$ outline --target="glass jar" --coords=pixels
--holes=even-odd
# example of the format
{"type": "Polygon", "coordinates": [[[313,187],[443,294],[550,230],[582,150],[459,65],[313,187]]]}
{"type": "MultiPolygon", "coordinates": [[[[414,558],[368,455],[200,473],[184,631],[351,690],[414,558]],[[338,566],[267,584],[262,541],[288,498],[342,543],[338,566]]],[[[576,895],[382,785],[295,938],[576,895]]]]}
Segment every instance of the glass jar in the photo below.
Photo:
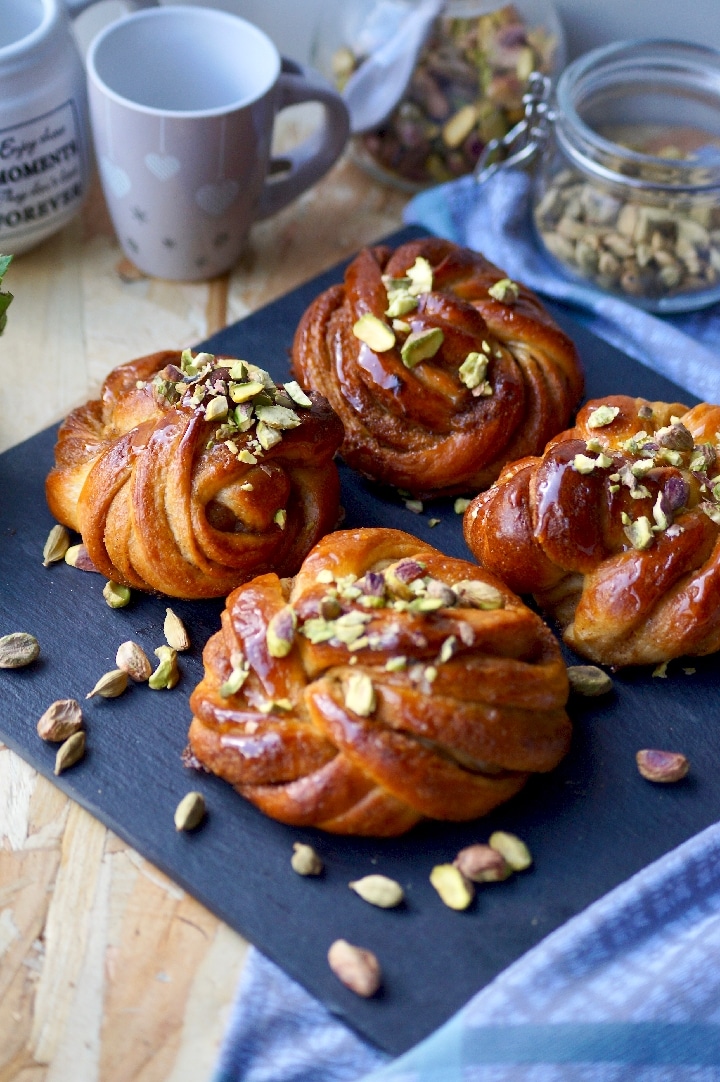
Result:
{"type": "Polygon", "coordinates": [[[720,299],[720,52],[688,43],[651,40],[616,44],[589,52],[568,66],[558,81],[554,102],[548,111],[549,125],[535,125],[534,146],[542,151],[535,176],[533,214],[536,231],[549,256],[573,277],[653,312],[668,313],[704,307],[720,299]]]}
{"type": "MultiPolygon", "coordinates": [[[[512,4],[492,0],[447,0],[418,56],[410,81],[403,95],[378,128],[357,134],[352,144],[356,160],[377,178],[411,192],[472,172],[485,145],[492,139],[504,136],[523,115],[523,96],[532,70],[555,76],[564,64],[565,46],[562,28],[551,0],[513,0],[512,4]]],[[[402,33],[402,23],[417,0],[374,0],[372,4],[337,0],[335,19],[323,22],[314,60],[319,68],[330,73],[339,89],[375,46],[383,42],[385,34],[402,33]]]]}

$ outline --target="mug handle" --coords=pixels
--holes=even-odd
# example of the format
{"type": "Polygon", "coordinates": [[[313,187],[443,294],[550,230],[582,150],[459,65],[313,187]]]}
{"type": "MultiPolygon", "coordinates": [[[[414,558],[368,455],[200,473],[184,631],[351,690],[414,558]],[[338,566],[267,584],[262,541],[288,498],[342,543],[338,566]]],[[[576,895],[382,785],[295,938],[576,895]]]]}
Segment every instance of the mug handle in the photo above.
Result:
{"type": "Polygon", "coordinates": [[[298,146],[269,163],[270,174],[274,165],[283,167],[283,176],[266,179],[255,220],[261,220],[275,214],[321,178],[337,160],[346,146],[350,130],[349,113],[341,97],[317,74],[307,67],[283,56],[281,72],[278,82],[278,112],[292,105],[315,100],[325,107],[321,127],[298,146]]]}

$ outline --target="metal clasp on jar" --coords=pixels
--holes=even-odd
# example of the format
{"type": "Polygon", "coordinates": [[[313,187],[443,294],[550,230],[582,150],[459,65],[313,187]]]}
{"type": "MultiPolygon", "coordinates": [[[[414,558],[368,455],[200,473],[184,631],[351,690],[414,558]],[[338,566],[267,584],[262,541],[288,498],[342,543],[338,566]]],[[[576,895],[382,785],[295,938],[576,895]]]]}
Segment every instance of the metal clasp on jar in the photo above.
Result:
{"type": "Polygon", "coordinates": [[[484,148],[479,158],[473,174],[478,183],[484,182],[500,168],[523,167],[529,166],[542,151],[548,138],[554,115],[549,102],[552,86],[550,77],[537,71],[530,74],[528,82],[528,89],[523,96],[524,116],[504,137],[490,140],[484,148]]]}

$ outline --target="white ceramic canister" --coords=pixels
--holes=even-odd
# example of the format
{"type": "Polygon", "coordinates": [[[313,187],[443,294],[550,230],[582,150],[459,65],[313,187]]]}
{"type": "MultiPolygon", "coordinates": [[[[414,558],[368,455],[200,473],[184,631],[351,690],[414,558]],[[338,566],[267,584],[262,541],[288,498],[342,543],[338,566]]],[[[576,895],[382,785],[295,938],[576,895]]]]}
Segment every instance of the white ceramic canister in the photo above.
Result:
{"type": "Polygon", "coordinates": [[[88,129],[84,68],[73,36],[68,11],[56,0],[3,0],[0,22],[0,250],[9,254],[21,254],[64,226],[80,210],[87,191],[89,176],[88,129]]]}

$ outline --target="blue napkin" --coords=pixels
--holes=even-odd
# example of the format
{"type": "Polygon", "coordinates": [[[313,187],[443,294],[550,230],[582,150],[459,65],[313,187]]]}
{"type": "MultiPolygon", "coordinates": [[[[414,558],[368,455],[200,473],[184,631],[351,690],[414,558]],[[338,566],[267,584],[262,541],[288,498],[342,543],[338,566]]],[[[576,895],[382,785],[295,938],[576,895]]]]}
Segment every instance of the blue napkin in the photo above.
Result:
{"type": "MultiPolygon", "coordinates": [[[[720,825],[713,826],[645,869],[564,925],[497,977],[446,1024],[411,1051],[394,1060],[360,1039],[277,967],[251,947],[213,1082],[572,1082],[720,1082],[720,825]]],[[[426,191],[409,202],[404,219],[480,251],[513,277],[545,296],[572,305],[574,317],[598,335],[703,399],[720,403],[720,305],[684,315],[656,317],[559,274],[539,250],[531,227],[528,177],[521,172],[503,170],[479,186],[469,177],[426,191]]]]}
{"type": "Polygon", "coordinates": [[[312,997],[257,952],[251,949],[213,1082],[525,1082],[720,1082],[720,825],[715,824],[642,871],[561,927],[502,973],[438,1031],[410,1051],[392,1062],[337,1021],[312,997]]]}

